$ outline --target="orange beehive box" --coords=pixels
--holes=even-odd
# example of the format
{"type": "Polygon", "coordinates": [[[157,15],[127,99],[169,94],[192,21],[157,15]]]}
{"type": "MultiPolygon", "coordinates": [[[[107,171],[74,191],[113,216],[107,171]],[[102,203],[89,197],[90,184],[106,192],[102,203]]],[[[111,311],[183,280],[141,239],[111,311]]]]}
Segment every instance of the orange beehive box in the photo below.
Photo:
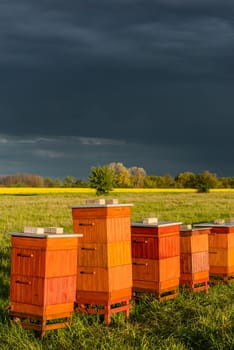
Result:
{"type": "Polygon", "coordinates": [[[110,323],[112,313],[124,311],[127,318],[131,307],[130,301],[132,296],[132,272],[131,249],[130,215],[131,204],[103,203],[98,203],[90,201],[84,205],[72,206],[72,215],[74,232],[82,233],[83,237],[79,240],[77,268],[76,302],[78,311],[92,313],[103,313],[105,323],[110,323]],[[118,307],[114,304],[121,304],[118,307]],[[99,306],[94,308],[94,305],[99,306]]]}
{"type": "Polygon", "coordinates": [[[210,233],[210,229],[208,228],[193,228],[189,229],[180,229],[180,253],[191,253],[204,252],[208,252],[208,236],[210,233]]]}
{"type": "Polygon", "coordinates": [[[41,237],[38,235],[35,237],[29,237],[24,234],[24,236],[12,236],[11,268],[11,274],[15,274],[25,276],[33,276],[45,278],[46,277],[60,277],[70,275],[76,275],[76,264],[73,263],[77,258],[78,236],[70,235],[53,235],[41,237]]]}
{"type": "Polygon", "coordinates": [[[183,279],[183,274],[189,274],[187,273],[194,274],[200,272],[206,271],[209,276],[209,255],[208,251],[204,252],[189,253],[181,253],[180,262],[181,279],[183,279]]]}
{"type": "Polygon", "coordinates": [[[220,223],[220,224],[209,222],[211,223],[200,223],[193,226],[200,227],[210,227],[210,232],[208,241],[209,243],[209,255],[210,275],[210,279],[214,282],[218,282],[222,281],[228,283],[234,281],[234,260],[233,256],[234,252],[234,223],[232,222],[220,223]]]}
{"type": "Polygon", "coordinates": [[[199,290],[207,291],[209,287],[209,257],[208,236],[210,232],[210,228],[195,228],[187,229],[186,225],[182,225],[180,229],[180,285],[185,285],[190,287],[194,291],[201,291],[199,290]]]}
{"type": "Polygon", "coordinates": [[[28,322],[22,326],[32,329],[39,330],[42,335],[49,329],[59,328],[64,326],[65,322],[54,323],[54,327],[46,324],[47,320],[65,318],[70,317],[73,313],[76,289],[76,277],[77,269],[76,265],[77,259],[77,251],[79,234],[65,234],[61,235],[51,234],[40,234],[12,233],[11,275],[10,286],[10,314],[12,317],[27,318],[28,322]],[[29,320],[38,320],[39,324],[30,323],[29,320]]]}
{"type": "Polygon", "coordinates": [[[224,274],[234,274],[234,248],[226,249],[220,249],[210,248],[209,254],[210,258],[210,271],[211,273],[224,274]]]}
{"type": "Polygon", "coordinates": [[[104,268],[124,265],[132,263],[131,256],[131,245],[130,241],[120,241],[105,244],[101,243],[83,243],[83,242],[79,245],[78,252],[78,266],[85,266],[104,267],[104,268]]]}
{"type": "Polygon", "coordinates": [[[173,257],[165,259],[157,260],[135,259],[133,259],[133,273],[134,287],[135,285],[135,281],[139,280],[146,281],[154,281],[158,282],[178,279],[180,275],[180,271],[179,269],[180,265],[179,261],[180,261],[178,257],[173,257]]]}
{"type": "Polygon", "coordinates": [[[170,290],[173,291],[173,296],[175,296],[174,294],[179,285],[180,269],[180,263],[179,256],[170,258],[158,260],[148,259],[133,259],[133,291],[138,292],[153,292],[157,296],[166,292],[170,290]]]}
{"type": "Polygon", "coordinates": [[[234,248],[234,232],[220,232],[213,229],[212,228],[209,238],[209,244],[210,248],[219,249],[223,249],[225,250],[234,248]]]}
{"type": "Polygon", "coordinates": [[[133,259],[133,290],[135,293],[140,292],[153,292],[161,299],[160,295],[167,291],[171,292],[171,298],[176,297],[176,290],[179,286],[180,266],[180,239],[179,234],[180,222],[158,222],[154,223],[149,221],[149,223],[143,221],[131,223],[132,261],[133,259]]]}
{"type": "Polygon", "coordinates": [[[132,258],[158,259],[162,259],[180,255],[180,250],[179,231],[180,223],[174,222],[160,222],[157,224],[146,224],[139,222],[131,223],[131,230],[132,252],[132,258]]]}
{"type": "Polygon", "coordinates": [[[78,267],[77,274],[77,296],[79,293],[79,291],[104,292],[109,292],[116,291],[129,288],[132,286],[132,265],[130,264],[128,265],[122,265],[109,268],[95,267],[88,267],[86,266],[78,267]]]}
{"type": "Polygon", "coordinates": [[[72,207],[72,211],[73,225],[74,232],[80,232],[84,235],[79,242],[81,243],[85,242],[102,243],[122,241],[130,241],[130,214],[131,204],[107,205],[97,205],[94,208],[94,204],[89,204],[91,205],[77,206],[72,207]]]}

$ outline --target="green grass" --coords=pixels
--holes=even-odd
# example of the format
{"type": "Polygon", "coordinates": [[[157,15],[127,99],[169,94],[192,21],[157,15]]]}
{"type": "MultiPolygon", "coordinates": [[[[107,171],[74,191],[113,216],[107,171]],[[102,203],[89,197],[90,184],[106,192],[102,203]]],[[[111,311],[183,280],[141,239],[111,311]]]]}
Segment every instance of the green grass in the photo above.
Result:
{"type": "MultiPolygon", "coordinates": [[[[161,350],[208,349],[234,349],[234,283],[228,286],[222,285],[212,286],[207,294],[201,293],[192,293],[181,289],[179,294],[175,300],[160,303],[147,297],[138,304],[133,304],[130,318],[127,322],[122,314],[116,314],[112,316],[113,323],[109,326],[104,325],[102,316],[94,315],[74,314],[72,325],[67,328],[47,332],[43,339],[39,339],[33,331],[28,331],[13,323],[8,316],[10,268],[10,240],[8,232],[17,231],[22,231],[24,226],[62,226],[66,232],[72,232],[72,219],[70,205],[85,203],[85,199],[90,198],[88,194],[60,194],[56,195],[46,195],[18,196],[8,195],[1,196],[0,239],[0,349],[59,349],[92,349],[107,350],[138,349],[142,350],[157,349],[161,350]]],[[[138,221],[150,216],[155,216],[162,220],[180,221],[186,223],[193,223],[201,221],[212,221],[216,218],[222,218],[226,220],[234,216],[234,198],[233,193],[210,193],[204,194],[186,193],[111,193],[110,198],[118,198],[120,203],[132,203],[131,216],[132,221],[138,221]]]]}

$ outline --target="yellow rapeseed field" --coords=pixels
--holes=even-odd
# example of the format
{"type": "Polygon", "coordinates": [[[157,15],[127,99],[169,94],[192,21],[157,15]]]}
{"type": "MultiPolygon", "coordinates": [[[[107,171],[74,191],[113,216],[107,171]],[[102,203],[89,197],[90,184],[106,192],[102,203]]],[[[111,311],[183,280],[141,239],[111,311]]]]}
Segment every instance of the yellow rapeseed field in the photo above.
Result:
{"type": "Polygon", "coordinates": [[[73,194],[80,193],[87,193],[94,194],[96,190],[89,188],[57,188],[37,187],[0,187],[0,196],[1,194],[12,195],[18,195],[23,194],[21,195],[40,194],[64,194],[69,193],[73,194]]]}
{"type": "MultiPolygon", "coordinates": [[[[95,194],[95,189],[87,188],[58,188],[36,187],[0,187],[0,195],[15,195],[46,194],[83,194],[95,194]]],[[[190,189],[164,188],[116,188],[118,189],[113,189],[112,193],[194,193],[198,190],[194,189],[190,189]]],[[[211,189],[210,192],[234,192],[234,189],[211,189]]]]}

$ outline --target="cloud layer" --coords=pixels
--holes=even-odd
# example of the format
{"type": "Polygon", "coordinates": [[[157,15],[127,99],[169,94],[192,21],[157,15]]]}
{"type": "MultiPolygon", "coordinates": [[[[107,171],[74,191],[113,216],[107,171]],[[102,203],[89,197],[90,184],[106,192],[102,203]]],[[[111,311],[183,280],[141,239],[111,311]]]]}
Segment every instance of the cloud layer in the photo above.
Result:
{"type": "Polygon", "coordinates": [[[24,171],[31,168],[36,170],[43,169],[43,174],[52,173],[52,167],[44,161],[48,158],[57,160],[58,164],[54,168],[55,176],[64,173],[64,165],[60,170],[58,159],[63,158],[69,175],[84,175],[88,168],[96,163],[102,164],[110,161],[121,161],[133,165],[143,166],[149,173],[162,174],[168,172],[172,174],[188,170],[196,172],[208,169],[220,175],[232,176],[234,171],[229,157],[233,147],[232,131],[234,126],[233,112],[234,28],[233,24],[234,6],[233,1],[203,0],[177,0],[127,0],[73,1],[6,1],[0,3],[0,72],[1,76],[0,95],[1,133],[3,137],[0,142],[2,160],[7,159],[18,166],[6,166],[1,172],[24,171]],[[75,139],[80,151],[79,166],[74,163],[72,147],[68,149],[67,144],[72,145],[75,139]],[[32,139],[34,153],[25,151],[32,139]],[[8,138],[14,140],[13,144],[3,141],[8,138]],[[52,147],[52,139],[56,140],[52,147]],[[24,139],[28,142],[20,143],[24,139]]]}

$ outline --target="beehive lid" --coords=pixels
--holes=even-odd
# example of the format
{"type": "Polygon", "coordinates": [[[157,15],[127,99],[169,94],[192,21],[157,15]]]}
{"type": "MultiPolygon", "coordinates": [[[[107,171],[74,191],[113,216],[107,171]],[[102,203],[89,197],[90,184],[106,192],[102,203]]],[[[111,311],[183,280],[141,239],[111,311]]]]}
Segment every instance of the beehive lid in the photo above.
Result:
{"type": "Polygon", "coordinates": [[[81,208],[97,208],[104,207],[102,208],[107,207],[121,207],[125,206],[130,207],[128,206],[133,206],[133,204],[130,204],[126,203],[122,204],[118,203],[119,204],[113,203],[106,203],[105,201],[105,204],[93,203],[83,204],[67,206],[72,209],[81,208]]]}
{"type": "Polygon", "coordinates": [[[36,233],[18,232],[9,232],[11,233],[7,233],[12,236],[27,237],[45,238],[55,238],[79,237],[83,237],[83,234],[79,233],[65,233],[61,234],[51,233],[45,233],[45,232],[40,234],[36,233]]]}
{"type": "Polygon", "coordinates": [[[132,221],[131,226],[138,227],[160,227],[167,226],[178,225],[182,224],[182,222],[166,221],[159,221],[156,223],[143,223],[143,221],[138,221],[140,222],[133,222],[132,221]]]}
{"type": "Polygon", "coordinates": [[[195,227],[191,224],[184,224],[180,225],[180,235],[183,237],[190,236],[198,234],[198,235],[203,234],[207,234],[207,231],[211,228],[209,227],[195,227]]]}
{"type": "Polygon", "coordinates": [[[194,227],[232,227],[234,226],[234,222],[225,222],[222,224],[220,224],[212,222],[203,222],[205,223],[200,223],[194,224],[194,227]]]}
{"type": "Polygon", "coordinates": [[[92,204],[104,205],[106,204],[106,200],[102,198],[98,198],[100,199],[87,199],[86,202],[87,205],[92,204]]]}

